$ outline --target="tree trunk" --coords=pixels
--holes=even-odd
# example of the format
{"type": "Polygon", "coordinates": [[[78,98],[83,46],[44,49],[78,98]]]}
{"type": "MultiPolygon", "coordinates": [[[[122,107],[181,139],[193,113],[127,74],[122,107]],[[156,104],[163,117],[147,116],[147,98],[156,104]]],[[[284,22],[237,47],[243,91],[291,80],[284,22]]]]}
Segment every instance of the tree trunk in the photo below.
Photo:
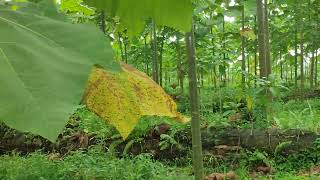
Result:
{"type": "Polygon", "coordinates": [[[105,16],[105,12],[102,10],[100,13],[100,17],[99,21],[101,21],[99,23],[100,29],[105,35],[106,33],[106,25],[105,20],[106,20],[105,16]]]}
{"type": "Polygon", "coordinates": [[[318,74],[318,49],[316,49],[315,56],[315,78],[314,76],[315,80],[313,81],[315,81],[315,85],[317,88],[318,84],[317,78],[318,74]]]}
{"type": "Polygon", "coordinates": [[[163,30],[162,35],[162,37],[160,47],[159,62],[159,78],[160,86],[162,86],[163,76],[163,53],[164,41],[165,35],[163,30]]]}
{"type": "MultiPolygon", "coordinates": [[[[245,89],[245,80],[246,82],[245,75],[246,70],[245,59],[245,37],[243,36],[241,36],[241,47],[242,63],[241,69],[242,71],[242,88],[245,89]]],[[[242,18],[241,22],[242,26],[242,31],[244,31],[245,17],[244,8],[244,4],[242,7],[242,18]]],[[[248,70],[249,72],[249,69],[248,70]]]]}
{"type": "Polygon", "coordinates": [[[184,74],[182,70],[182,63],[181,52],[181,48],[178,36],[177,35],[176,43],[177,59],[177,75],[178,83],[180,87],[181,91],[181,93],[183,93],[184,85],[184,74]]]}
{"type": "Polygon", "coordinates": [[[157,39],[156,26],[155,22],[151,23],[153,24],[153,29],[152,27],[153,35],[153,57],[152,66],[153,64],[152,69],[152,76],[154,81],[158,84],[159,84],[159,69],[158,64],[159,66],[158,58],[158,54],[157,39]]]}
{"type": "Polygon", "coordinates": [[[201,83],[201,87],[205,86],[204,85],[204,72],[203,68],[200,69],[201,83]]]}
{"type": "Polygon", "coordinates": [[[192,119],[191,125],[192,133],[192,140],[193,160],[193,166],[195,178],[197,180],[203,180],[204,178],[203,170],[202,147],[201,137],[200,124],[199,101],[199,99],[197,89],[196,61],[194,41],[194,28],[193,26],[191,32],[186,33],[185,38],[187,47],[187,51],[189,68],[189,74],[188,72],[189,80],[189,87],[190,103],[190,107],[192,119]]]}
{"type": "Polygon", "coordinates": [[[282,81],[283,79],[283,62],[280,62],[280,77],[282,81]]]}
{"type": "Polygon", "coordinates": [[[229,128],[221,130],[215,129],[208,129],[202,130],[203,140],[203,147],[206,149],[213,149],[212,147],[221,145],[234,146],[238,146],[242,148],[249,149],[258,149],[260,150],[274,153],[279,145],[283,143],[289,143],[287,148],[290,148],[290,150],[297,151],[313,147],[315,140],[320,137],[320,136],[315,133],[311,132],[298,130],[293,130],[295,129],[285,131],[277,129],[236,129],[229,128]]]}
{"type": "Polygon", "coordinates": [[[123,49],[123,46],[121,38],[121,34],[122,33],[118,32],[118,41],[120,49],[121,56],[121,60],[122,62],[125,58],[124,57],[123,49]]]}
{"type": "Polygon", "coordinates": [[[149,71],[148,58],[147,60],[148,55],[147,48],[148,50],[147,39],[147,35],[145,35],[144,38],[144,44],[145,52],[144,50],[145,54],[145,58],[144,63],[145,61],[145,66],[146,70],[145,70],[147,74],[148,75],[149,75],[149,71]]]}
{"type": "Polygon", "coordinates": [[[128,55],[127,51],[128,43],[128,37],[125,36],[124,39],[124,51],[125,59],[125,63],[128,64],[128,55]]]}
{"type": "Polygon", "coordinates": [[[168,68],[165,68],[164,77],[165,81],[164,85],[165,83],[165,87],[168,87],[168,68]]]}
{"type": "Polygon", "coordinates": [[[289,73],[288,66],[289,68],[288,63],[284,62],[285,71],[285,75],[286,83],[288,83],[288,75],[289,73]]]}
{"type": "MultiPolygon", "coordinates": [[[[254,52],[255,50],[254,54],[255,52],[254,57],[254,76],[255,74],[254,82],[255,88],[257,84],[256,82],[258,81],[256,80],[257,74],[257,70],[258,64],[257,60],[258,60],[257,54],[258,48],[258,43],[257,38],[254,42],[254,52]]],[[[257,16],[254,16],[254,23],[255,21],[254,29],[256,35],[257,33],[257,16]]]]}
{"type": "Polygon", "coordinates": [[[266,37],[264,29],[265,24],[264,21],[264,15],[263,0],[257,0],[257,13],[258,35],[258,39],[259,57],[260,74],[260,78],[267,78],[268,72],[266,65],[266,50],[267,50],[265,42],[266,37]]]}
{"type": "Polygon", "coordinates": [[[291,84],[293,80],[293,68],[291,64],[290,66],[290,80],[291,84]]]}
{"type": "Polygon", "coordinates": [[[280,77],[282,81],[283,78],[283,67],[282,56],[281,51],[279,56],[280,62],[280,77]]]}
{"type": "MultiPolygon", "coordinates": [[[[223,16],[222,27],[223,39],[222,37],[223,43],[223,60],[227,59],[226,58],[226,47],[225,43],[226,45],[225,40],[225,23],[224,14],[223,16]]],[[[225,65],[221,65],[219,66],[223,66],[224,70],[225,68],[224,74],[220,75],[221,76],[220,79],[221,77],[221,82],[223,82],[223,86],[226,86],[226,74],[227,74],[225,65]]]]}
{"type": "Polygon", "coordinates": [[[304,75],[304,46],[303,33],[301,32],[300,47],[301,54],[300,69],[301,86],[301,89],[304,89],[304,80],[305,82],[304,75]]]}
{"type": "Polygon", "coordinates": [[[313,84],[314,76],[314,61],[315,55],[314,57],[314,52],[313,50],[312,55],[310,62],[310,87],[313,88],[314,82],[313,84]]]}
{"type": "Polygon", "coordinates": [[[269,30],[268,13],[268,0],[264,0],[264,23],[265,39],[266,54],[265,59],[266,57],[267,76],[267,77],[271,74],[272,70],[272,65],[270,55],[270,47],[269,38],[270,40],[269,35],[269,30]]]}
{"type": "MultiPolygon", "coordinates": [[[[212,37],[211,41],[212,49],[212,60],[214,59],[215,55],[214,41],[212,28],[212,26],[210,30],[212,37]]],[[[217,76],[216,69],[216,65],[214,64],[213,67],[213,74],[214,72],[213,78],[214,86],[216,89],[217,85],[217,76]]],[[[213,63],[216,63],[214,61],[213,61],[213,63]]]]}
{"type": "Polygon", "coordinates": [[[298,85],[298,42],[297,33],[297,29],[295,32],[295,86],[297,89],[298,85]]]}

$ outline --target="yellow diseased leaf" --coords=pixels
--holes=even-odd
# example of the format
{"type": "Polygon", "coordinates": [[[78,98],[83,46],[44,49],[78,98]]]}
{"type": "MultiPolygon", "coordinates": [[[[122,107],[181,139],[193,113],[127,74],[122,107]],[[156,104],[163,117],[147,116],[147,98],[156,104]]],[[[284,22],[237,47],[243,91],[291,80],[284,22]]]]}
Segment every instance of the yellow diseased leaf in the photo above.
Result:
{"type": "Polygon", "coordinates": [[[246,28],[240,31],[240,35],[246,37],[248,39],[255,40],[256,38],[256,36],[253,30],[248,28],[246,28]]]}
{"type": "Polygon", "coordinates": [[[249,112],[252,112],[254,104],[254,101],[252,96],[247,96],[246,99],[247,104],[247,108],[249,112]]]}
{"type": "Polygon", "coordinates": [[[184,123],[190,120],[178,113],[176,104],[170,96],[166,94],[162,88],[153,81],[148,76],[128,65],[122,64],[123,71],[119,73],[108,72],[108,71],[98,68],[94,68],[89,78],[89,80],[84,97],[84,101],[90,110],[94,112],[111,124],[118,130],[123,138],[126,139],[142,116],[152,115],[172,117],[178,121],[184,123]]]}

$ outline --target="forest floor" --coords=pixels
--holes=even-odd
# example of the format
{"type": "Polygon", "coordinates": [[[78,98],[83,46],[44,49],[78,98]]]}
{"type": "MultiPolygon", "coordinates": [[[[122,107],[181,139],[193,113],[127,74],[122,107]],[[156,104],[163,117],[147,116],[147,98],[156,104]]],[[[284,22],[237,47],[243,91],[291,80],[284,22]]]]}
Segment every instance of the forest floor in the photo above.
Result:
{"type": "MultiPolygon", "coordinates": [[[[90,112],[84,107],[80,107],[72,117],[56,143],[52,143],[38,136],[18,132],[0,124],[0,180],[15,179],[158,179],[193,179],[192,164],[190,124],[181,124],[173,122],[169,118],[146,117],[141,120],[127,140],[123,140],[114,128],[105,124],[100,118],[90,112]]],[[[316,99],[318,95],[310,96],[308,100],[290,100],[292,97],[282,101],[278,100],[273,103],[272,120],[257,116],[261,114],[258,107],[249,116],[244,105],[239,101],[225,100],[223,113],[211,112],[214,107],[207,107],[206,103],[202,101],[202,123],[204,151],[204,166],[207,179],[273,179],[295,180],[306,179],[320,179],[320,141],[318,137],[320,110],[320,99],[316,99]],[[278,129],[284,131],[283,140],[278,142],[274,147],[267,150],[257,142],[250,146],[245,145],[249,140],[243,144],[229,144],[216,140],[222,137],[216,134],[224,136],[225,131],[232,129],[253,131],[258,128],[265,129],[278,129]],[[287,137],[285,133],[289,129],[295,129],[299,131],[298,135],[291,135],[287,137]],[[302,141],[306,135],[309,142],[298,148],[294,148],[302,141]],[[254,121],[247,117],[255,116],[254,121]],[[290,138],[302,140],[296,142],[290,138]]],[[[184,102],[178,106],[183,111],[183,107],[188,105],[184,102]]],[[[268,144],[263,139],[261,144],[268,144]]],[[[251,141],[261,141],[257,138],[251,141]]]]}

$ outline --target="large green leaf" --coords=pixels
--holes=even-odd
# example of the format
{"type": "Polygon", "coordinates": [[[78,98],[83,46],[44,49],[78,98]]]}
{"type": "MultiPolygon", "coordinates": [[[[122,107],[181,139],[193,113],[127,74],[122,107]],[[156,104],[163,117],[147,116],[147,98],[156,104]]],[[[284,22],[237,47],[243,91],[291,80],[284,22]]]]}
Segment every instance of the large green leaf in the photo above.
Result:
{"type": "Polygon", "coordinates": [[[224,12],[224,16],[225,15],[233,17],[237,17],[241,16],[242,8],[242,6],[238,6],[239,5],[235,6],[229,6],[228,9],[224,12]]]}
{"type": "Polygon", "coordinates": [[[242,3],[244,4],[245,12],[246,15],[255,15],[256,13],[256,0],[246,0],[242,3]]]}
{"type": "Polygon", "coordinates": [[[83,5],[82,4],[83,1],[81,0],[61,0],[60,9],[63,11],[76,13],[79,12],[83,13],[85,15],[93,15],[94,13],[94,11],[83,5]]]}
{"type": "Polygon", "coordinates": [[[0,6],[0,119],[13,128],[38,134],[52,141],[54,141],[63,128],[69,116],[80,102],[92,65],[97,64],[101,65],[107,69],[119,70],[119,65],[112,61],[113,56],[111,47],[103,34],[93,26],[88,25],[72,24],[64,20],[65,18],[61,15],[57,14],[53,4],[44,6],[32,4],[15,12],[0,6]]]}
{"type": "Polygon", "coordinates": [[[122,27],[127,28],[130,35],[133,35],[141,32],[144,27],[145,19],[152,18],[158,26],[169,26],[185,32],[191,30],[193,8],[192,3],[193,0],[84,0],[84,2],[90,6],[94,7],[98,10],[103,10],[107,13],[112,16],[119,16],[122,27]]]}

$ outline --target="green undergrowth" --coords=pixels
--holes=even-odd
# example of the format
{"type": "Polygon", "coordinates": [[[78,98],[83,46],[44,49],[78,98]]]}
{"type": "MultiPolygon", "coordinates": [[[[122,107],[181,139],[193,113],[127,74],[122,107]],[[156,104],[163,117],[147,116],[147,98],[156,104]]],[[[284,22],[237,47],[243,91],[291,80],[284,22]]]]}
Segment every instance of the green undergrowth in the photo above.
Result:
{"type": "Polygon", "coordinates": [[[126,158],[118,159],[111,156],[107,153],[105,153],[98,149],[91,149],[86,153],[79,151],[74,152],[71,154],[64,157],[57,157],[52,154],[47,155],[39,153],[32,153],[25,157],[20,156],[16,154],[12,155],[5,155],[0,157],[0,180],[25,180],[48,179],[52,180],[59,179],[116,179],[114,180],[123,179],[137,180],[144,179],[192,179],[192,177],[184,171],[174,167],[168,167],[159,162],[152,160],[151,156],[145,154],[143,155],[139,155],[133,158],[126,158]]]}
{"type": "MultiPolygon", "coordinates": [[[[79,119],[78,124],[79,129],[80,129],[87,133],[92,133],[96,135],[96,137],[104,139],[119,135],[119,132],[112,126],[84,107],[82,107],[77,110],[73,116],[70,121],[71,123],[77,121],[74,119],[79,119]]],[[[174,133],[187,127],[190,127],[190,123],[184,124],[179,123],[170,118],[166,117],[151,116],[147,116],[141,118],[130,135],[129,135],[128,139],[134,139],[142,137],[148,134],[151,129],[157,125],[162,124],[169,124],[171,129],[170,133],[174,134],[174,133]]]]}
{"type": "Polygon", "coordinates": [[[320,100],[318,99],[310,99],[312,100],[296,101],[292,100],[287,103],[283,104],[277,105],[273,108],[274,112],[272,112],[272,115],[275,122],[281,129],[298,129],[312,131],[318,133],[320,130],[320,100]]]}
{"type": "MultiPolygon", "coordinates": [[[[186,157],[186,164],[178,166],[176,160],[166,162],[155,161],[150,154],[143,154],[133,157],[127,156],[123,158],[117,158],[108,153],[104,152],[98,145],[86,151],[75,151],[61,158],[58,154],[44,154],[40,152],[31,153],[26,156],[22,156],[18,154],[4,155],[0,157],[0,180],[25,180],[48,179],[52,180],[59,179],[74,179],[78,180],[87,179],[127,179],[132,180],[166,179],[170,180],[181,179],[193,179],[191,161],[190,156],[186,157]]],[[[226,173],[233,170],[240,180],[259,179],[263,180],[272,179],[288,180],[319,179],[319,174],[307,171],[312,167],[317,167],[318,163],[311,162],[310,155],[302,154],[299,156],[291,156],[286,158],[274,157],[265,153],[257,151],[251,152],[247,151],[239,153],[240,162],[233,161],[234,157],[226,157],[222,159],[217,156],[204,155],[205,174],[218,173],[226,173]],[[256,166],[263,164],[272,167],[273,172],[265,174],[259,173],[253,177],[253,171],[256,166]],[[303,160],[302,156],[306,157],[303,160]]]]}
{"type": "MultiPolygon", "coordinates": [[[[222,113],[217,112],[215,113],[206,111],[201,113],[202,127],[215,127],[220,128],[233,127],[252,128],[252,121],[255,128],[259,128],[278,127],[284,130],[289,129],[298,129],[316,132],[320,131],[320,103],[319,99],[310,99],[312,100],[296,101],[292,100],[286,103],[276,100],[268,110],[268,118],[259,117],[263,110],[256,104],[251,115],[254,121],[249,120],[245,110],[245,105],[240,103],[238,106],[244,106],[244,107],[237,109],[237,103],[227,103],[222,107],[226,110],[222,113]],[[227,118],[238,112],[242,114],[242,118],[233,122],[232,122],[227,118]],[[226,111],[232,113],[227,115],[226,111]]],[[[94,114],[89,111],[84,107],[80,107],[73,116],[70,121],[71,124],[76,121],[74,119],[80,119],[79,124],[79,128],[88,133],[93,133],[98,137],[103,139],[117,135],[118,133],[116,129],[94,114]]],[[[129,137],[131,139],[139,138],[147,135],[150,130],[157,125],[165,123],[170,125],[171,133],[172,135],[179,131],[190,127],[190,123],[184,124],[180,124],[169,118],[152,116],[152,117],[142,117],[129,137]]]]}

